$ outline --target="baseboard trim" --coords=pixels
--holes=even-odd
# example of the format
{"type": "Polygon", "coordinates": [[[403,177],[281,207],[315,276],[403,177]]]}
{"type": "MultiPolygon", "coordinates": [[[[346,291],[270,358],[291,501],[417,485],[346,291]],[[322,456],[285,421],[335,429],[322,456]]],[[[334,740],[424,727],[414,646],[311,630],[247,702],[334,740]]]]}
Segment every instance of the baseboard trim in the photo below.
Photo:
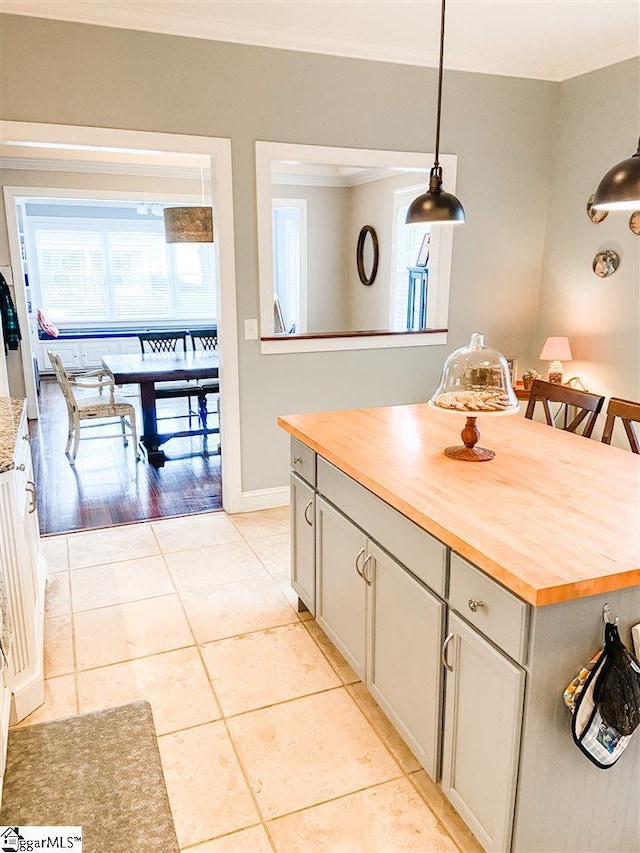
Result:
{"type": "Polygon", "coordinates": [[[227,512],[240,513],[260,510],[289,505],[290,501],[290,491],[288,486],[274,488],[241,492],[237,507],[229,508],[225,507],[227,512]]]}

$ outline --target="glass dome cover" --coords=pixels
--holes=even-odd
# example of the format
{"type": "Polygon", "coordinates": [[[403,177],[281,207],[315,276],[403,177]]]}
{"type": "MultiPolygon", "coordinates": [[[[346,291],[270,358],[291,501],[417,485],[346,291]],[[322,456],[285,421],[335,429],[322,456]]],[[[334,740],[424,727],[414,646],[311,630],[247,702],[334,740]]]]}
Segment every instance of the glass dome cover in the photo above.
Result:
{"type": "Polygon", "coordinates": [[[511,413],[518,408],[518,401],[511,383],[509,367],[505,357],[498,351],[484,344],[484,336],[480,333],[473,333],[469,345],[459,348],[449,355],[445,363],[439,385],[429,402],[440,409],[463,412],[469,415],[499,413],[511,413]]]}

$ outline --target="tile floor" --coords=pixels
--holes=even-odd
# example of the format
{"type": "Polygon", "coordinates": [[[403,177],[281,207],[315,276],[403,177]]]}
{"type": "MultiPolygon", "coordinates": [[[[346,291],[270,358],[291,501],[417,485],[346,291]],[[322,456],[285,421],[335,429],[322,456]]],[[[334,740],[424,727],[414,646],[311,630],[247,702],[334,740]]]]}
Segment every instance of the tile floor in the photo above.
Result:
{"type": "Polygon", "coordinates": [[[289,585],[288,507],[236,516],[215,513],[51,537],[43,541],[49,567],[45,636],[46,702],[20,725],[91,711],[143,698],[151,702],[172,811],[181,849],[203,853],[246,853],[331,851],[335,853],[417,851],[479,851],[478,845],[384,716],[357,677],[307,613],[297,613],[295,596],[289,585]]]}

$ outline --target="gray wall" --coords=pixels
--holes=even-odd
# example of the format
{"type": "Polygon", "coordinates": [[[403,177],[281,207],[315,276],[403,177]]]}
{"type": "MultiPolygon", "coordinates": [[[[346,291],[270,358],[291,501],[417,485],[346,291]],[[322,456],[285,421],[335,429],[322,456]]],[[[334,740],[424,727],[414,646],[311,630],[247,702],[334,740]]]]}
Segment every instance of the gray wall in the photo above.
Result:
{"type": "MultiPolygon", "coordinates": [[[[258,317],[258,296],[254,140],[416,151],[432,149],[436,80],[435,70],[12,16],[2,16],[2,117],[7,119],[228,137],[232,139],[239,330],[245,317],[258,317]]],[[[472,330],[483,331],[490,343],[527,363],[540,334],[535,327],[547,207],[553,177],[549,167],[556,145],[554,132],[560,87],[553,83],[459,72],[445,73],[442,151],[458,154],[458,194],[466,209],[468,221],[454,236],[449,343],[443,347],[261,356],[258,343],[239,340],[242,459],[245,491],[286,484],[287,440],[274,423],[279,413],[412,402],[426,399],[436,385],[447,352],[466,342],[472,330]]],[[[620,115],[605,123],[617,129],[620,115]]]]}
{"type": "MultiPolygon", "coordinates": [[[[640,238],[632,233],[628,226],[630,212],[610,212],[604,222],[594,225],[586,215],[586,203],[601,177],[617,162],[635,153],[640,125],[640,60],[630,60],[565,82],[560,86],[558,120],[554,128],[553,190],[549,205],[534,354],[538,355],[547,334],[569,336],[575,361],[564,366],[567,375],[579,374],[587,388],[601,394],[640,400],[640,238]],[[594,254],[606,248],[615,250],[620,257],[620,265],[616,273],[606,279],[599,278],[591,271],[594,254]]],[[[600,428],[596,426],[596,437],[600,438],[600,428]]]]}

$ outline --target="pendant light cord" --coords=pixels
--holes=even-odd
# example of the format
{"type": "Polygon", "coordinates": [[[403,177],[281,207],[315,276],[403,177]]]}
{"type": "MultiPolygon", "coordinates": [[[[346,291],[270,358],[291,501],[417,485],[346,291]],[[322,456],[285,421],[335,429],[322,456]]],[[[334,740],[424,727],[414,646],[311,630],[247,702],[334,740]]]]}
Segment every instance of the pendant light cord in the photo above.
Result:
{"type": "Polygon", "coordinates": [[[438,84],[437,107],[436,134],[434,167],[439,167],[439,144],[440,136],[441,114],[442,92],[443,68],[444,44],[445,20],[445,12],[446,0],[442,0],[441,7],[441,23],[440,44],[439,65],[438,84]]]}

